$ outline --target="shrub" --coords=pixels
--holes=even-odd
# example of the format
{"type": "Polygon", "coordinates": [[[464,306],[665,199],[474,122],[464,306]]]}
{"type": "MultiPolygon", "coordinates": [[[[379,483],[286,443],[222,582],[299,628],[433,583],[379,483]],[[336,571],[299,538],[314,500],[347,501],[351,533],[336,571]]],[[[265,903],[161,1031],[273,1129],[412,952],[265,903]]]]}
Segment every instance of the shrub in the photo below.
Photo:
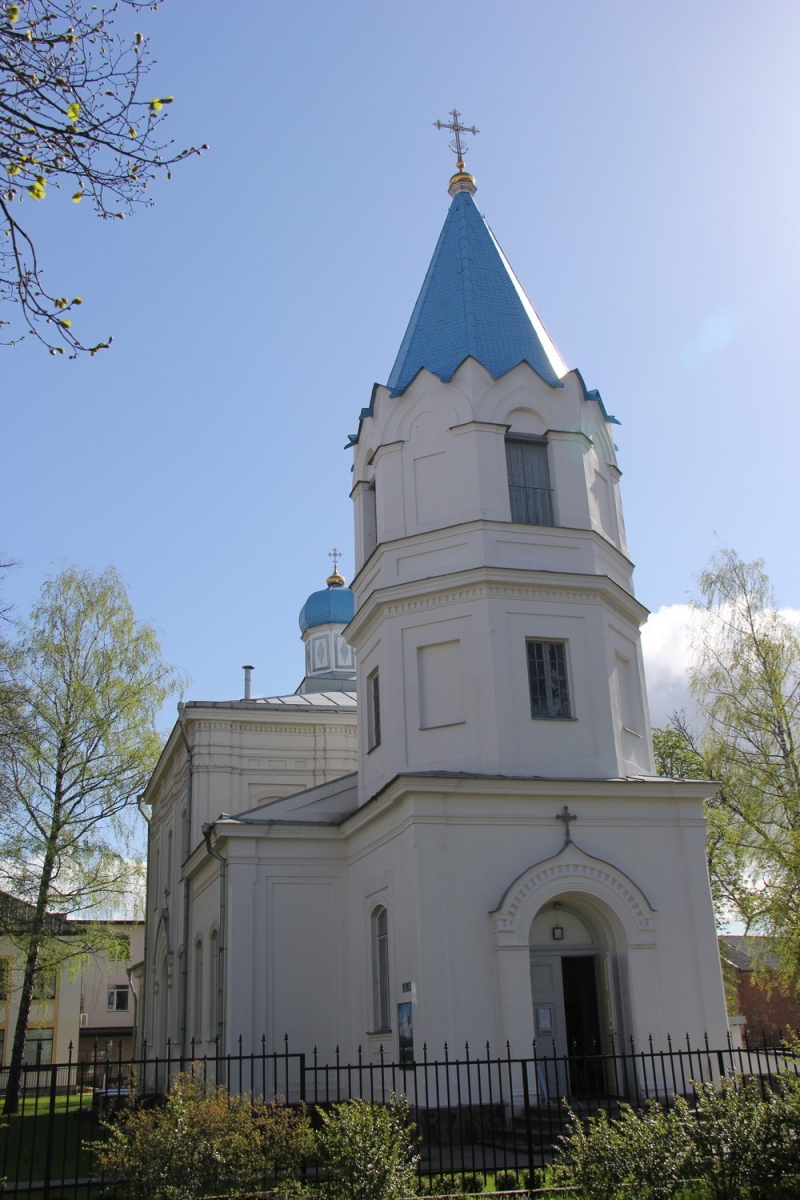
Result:
{"type": "Polygon", "coordinates": [[[464,1195],[474,1195],[483,1193],[486,1183],[485,1176],[479,1172],[464,1172],[460,1178],[460,1187],[456,1190],[460,1190],[464,1195]]]}
{"type": "MultiPolygon", "coordinates": [[[[514,1191],[521,1189],[518,1175],[515,1170],[507,1169],[498,1171],[495,1176],[495,1190],[499,1192],[514,1191]]],[[[525,1186],[527,1189],[528,1185],[526,1182],[525,1186]]]]}
{"type": "Polygon", "coordinates": [[[304,1159],[315,1152],[315,1140],[304,1104],[297,1111],[286,1106],[281,1096],[276,1098],[268,1105],[262,1103],[253,1106],[252,1112],[259,1139],[259,1144],[265,1172],[274,1176],[282,1191],[297,1190],[298,1186],[297,1175],[304,1159]]]}
{"type": "Polygon", "coordinates": [[[671,1195],[687,1175],[691,1152],[689,1129],[691,1123],[686,1103],[678,1099],[672,1109],[665,1112],[652,1100],[641,1112],[622,1104],[618,1120],[610,1120],[604,1110],[585,1121],[570,1113],[571,1131],[560,1139],[560,1159],[552,1173],[559,1182],[576,1188],[581,1196],[597,1200],[613,1200],[620,1193],[635,1196],[639,1200],[663,1200],[671,1195]]]}
{"type": "Polygon", "coordinates": [[[336,1105],[328,1112],[320,1110],[323,1127],[317,1138],[318,1151],[322,1167],[327,1176],[323,1191],[330,1200],[398,1200],[415,1192],[415,1170],[418,1157],[414,1155],[413,1126],[409,1121],[407,1102],[392,1095],[388,1105],[378,1105],[366,1100],[355,1099],[336,1105]]]}
{"type": "Polygon", "coordinates": [[[692,1166],[695,1174],[705,1179],[710,1200],[723,1200],[744,1195],[751,1200],[774,1199],[783,1191],[788,1195],[798,1195],[796,1177],[800,1172],[800,1083],[795,1076],[782,1076],[763,1092],[760,1081],[752,1078],[724,1078],[718,1087],[710,1083],[697,1085],[696,1119],[692,1132],[692,1166]]]}
{"type": "Polygon", "coordinates": [[[134,1097],[129,1109],[107,1125],[109,1136],[105,1143],[95,1144],[98,1162],[103,1172],[124,1179],[127,1193],[139,1200],[191,1200],[210,1191],[220,1178],[224,1178],[226,1193],[231,1196],[245,1195],[263,1172],[264,1162],[257,1123],[253,1120],[252,1107],[246,1097],[230,1097],[224,1087],[216,1087],[188,1074],[177,1075],[163,1108],[147,1109],[138,1106],[134,1097]]]}

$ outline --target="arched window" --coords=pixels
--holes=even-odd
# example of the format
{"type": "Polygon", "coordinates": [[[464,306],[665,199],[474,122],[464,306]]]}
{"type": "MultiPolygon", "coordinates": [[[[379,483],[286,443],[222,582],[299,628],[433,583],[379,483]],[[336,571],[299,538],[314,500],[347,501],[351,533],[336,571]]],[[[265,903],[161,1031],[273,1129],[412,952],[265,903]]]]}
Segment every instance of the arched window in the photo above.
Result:
{"type": "Polygon", "coordinates": [[[373,1014],[374,1032],[390,1030],[388,930],[388,914],[385,907],[379,905],[372,914],[373,1000],[373,1014]]]}
{"type": "Polygon", "coordinates": [[[202,939],[198,938],[195,945],[194,988],[194,1037],[196,1041],[203,1041],[203,1026],[202,1022],[203,1010],[203,989],[204,985],[203,970],[203,946],[202,939]]]}
{"type": "Polygon", "coordinates": [[[209,977],[209,1001],[208,1005],[209,1023],[209,1040],[214,1041],[218,1034],[218,992],[219,970],[218,932],[215,928],[210,934],[209,943],[210,966],[209,977]]]}

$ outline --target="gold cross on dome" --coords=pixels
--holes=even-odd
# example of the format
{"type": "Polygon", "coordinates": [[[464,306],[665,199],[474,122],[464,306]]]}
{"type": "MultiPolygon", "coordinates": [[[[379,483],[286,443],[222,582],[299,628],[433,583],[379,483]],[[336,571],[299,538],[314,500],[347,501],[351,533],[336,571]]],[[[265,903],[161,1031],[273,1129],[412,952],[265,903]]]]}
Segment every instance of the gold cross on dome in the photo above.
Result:
{"type": "Polygon", "coordinates": [[[556,815],[555,819],[563,821],[565,830],[565,844],[571,842],[571,835],[570,826],[571,822],[577,819],[576,815],[570,813],[567,805],[564,805],[562,811],[556,815]]]}
{"type": "Polygon", "coordinates": [[[338,563],[342,557],[342,553],[338,549],[334,547],[328,556],[333,560],[334,573],[337,573],[338,563]]]}
{"type": "Polygon", "coordinates": [[[445,129],[453,133],[454,137],[449,146],[457,156],[459,170],[464,168],[463,159],[468,147],[462,145],[461,134],[466,133],[475,135],[480,132],[475,126],[468,127],[460,123],[461,114],[455,109],[448,114],[452,119],[450,122],[444,123],[438,120],[432,124],[438,129],[445,129]]]}

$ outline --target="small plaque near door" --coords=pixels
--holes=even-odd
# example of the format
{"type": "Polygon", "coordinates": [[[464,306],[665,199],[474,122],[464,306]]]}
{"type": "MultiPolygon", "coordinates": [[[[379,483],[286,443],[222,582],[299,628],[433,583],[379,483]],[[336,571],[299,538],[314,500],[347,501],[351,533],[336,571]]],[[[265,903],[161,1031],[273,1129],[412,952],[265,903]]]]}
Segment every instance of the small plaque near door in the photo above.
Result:
{"type": "Polygon", "coordinates": [[[552,1034],[554,1030],[553,1017],[553,1010],[551,1006],[536,1006],[537,1030],[539,1034],[552,1034]]]}

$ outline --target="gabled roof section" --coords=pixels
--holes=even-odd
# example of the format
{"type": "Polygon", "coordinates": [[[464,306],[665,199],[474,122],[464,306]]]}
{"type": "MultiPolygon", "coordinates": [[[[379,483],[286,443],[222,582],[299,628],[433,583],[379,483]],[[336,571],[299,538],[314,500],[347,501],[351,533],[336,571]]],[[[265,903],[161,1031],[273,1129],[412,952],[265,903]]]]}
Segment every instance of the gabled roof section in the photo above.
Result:
{"type": "Polygon", "coordinates": [[[455,193],[409,324],[387,384],[394,397],[404,391],[423,367],[447,382],[466,358],[472,356],[496,379],[524,361],[548,384],[559,387],[568,369],[521,286],[490,229],[468,190],[455,193]]]}

